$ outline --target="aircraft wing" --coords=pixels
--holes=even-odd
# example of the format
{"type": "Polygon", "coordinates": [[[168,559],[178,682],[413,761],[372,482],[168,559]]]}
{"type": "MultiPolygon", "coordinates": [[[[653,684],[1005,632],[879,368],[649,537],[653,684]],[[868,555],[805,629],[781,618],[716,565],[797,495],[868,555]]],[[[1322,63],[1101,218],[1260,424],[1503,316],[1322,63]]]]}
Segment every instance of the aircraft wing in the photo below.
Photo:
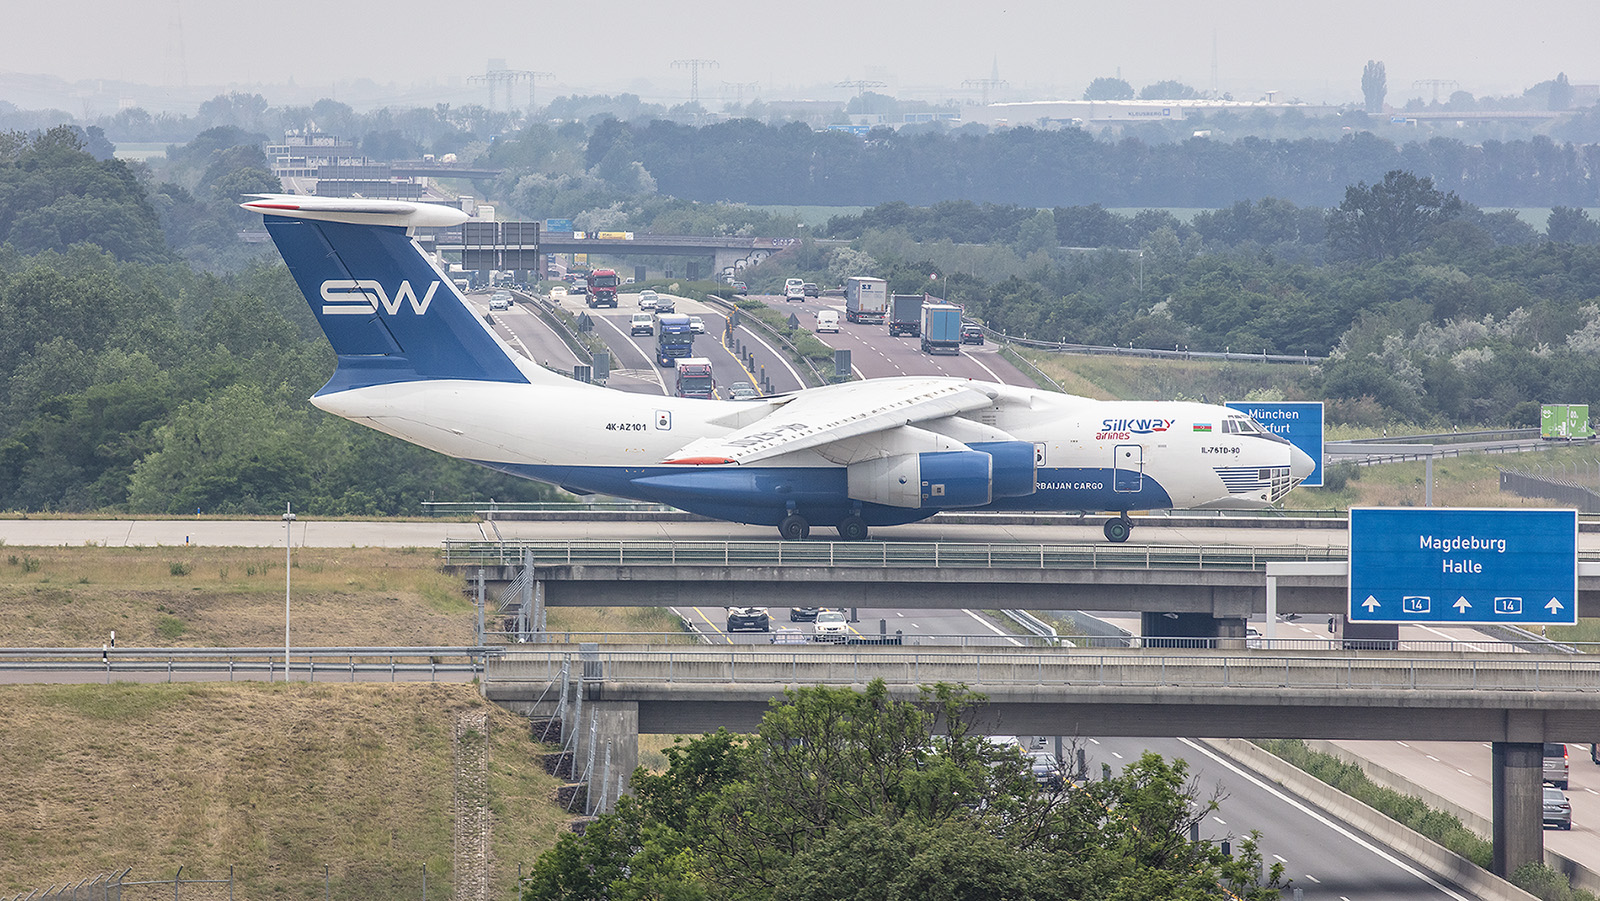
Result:
{"type": "Polygon", "coordinates": [[[771,414],[721,437],[697,439],[663,461],[670,464],[744,464],[961,413],[990,405],[995,397],[976,383],[950,379],[898,378],[868,380],[812,389],[799,393],[771,414]]]}

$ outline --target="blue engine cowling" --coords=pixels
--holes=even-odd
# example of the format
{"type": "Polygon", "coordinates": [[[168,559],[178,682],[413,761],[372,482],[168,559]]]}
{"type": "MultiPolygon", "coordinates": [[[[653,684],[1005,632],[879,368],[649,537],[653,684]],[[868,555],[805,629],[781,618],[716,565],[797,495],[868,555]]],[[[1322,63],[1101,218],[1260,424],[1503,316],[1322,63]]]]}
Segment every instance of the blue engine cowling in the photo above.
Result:
{"type": "Polygon", "coordinates": [[[921,472],[920,504],[924,509],[937,508],[984,506],[992,501],[991,487],[994,459],[990,454],[971,450],[924,453],[918,455],[921,472]]]}
{"type": "Polygon", "coordinates": [[[1030,496],[1037,490],[1036,453],[1033,443],[1021,441],[1005,441],[1001,442],[975,442],[968,445],[972,450],[986,453],[992,457],[992,495],[996,498],[1030,496]]]}

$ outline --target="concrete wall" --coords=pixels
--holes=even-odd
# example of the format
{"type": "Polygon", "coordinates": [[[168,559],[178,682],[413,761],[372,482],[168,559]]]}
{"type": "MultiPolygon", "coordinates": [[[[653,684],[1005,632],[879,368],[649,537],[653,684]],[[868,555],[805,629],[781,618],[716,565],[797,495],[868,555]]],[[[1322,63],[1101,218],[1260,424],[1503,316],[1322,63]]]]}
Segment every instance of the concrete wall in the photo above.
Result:
{"type": "Polygon", "coordinates": [[[1449,879],[1472,896],[1485,901],[1538,901],[1535,897],[1363,803],[1341,792],[1246,741],[1230,739],[1204,741],[1207,745],[1266,777],[1287,791],[1341,819],[1382,846],[1398,852],[1449,879]]]}

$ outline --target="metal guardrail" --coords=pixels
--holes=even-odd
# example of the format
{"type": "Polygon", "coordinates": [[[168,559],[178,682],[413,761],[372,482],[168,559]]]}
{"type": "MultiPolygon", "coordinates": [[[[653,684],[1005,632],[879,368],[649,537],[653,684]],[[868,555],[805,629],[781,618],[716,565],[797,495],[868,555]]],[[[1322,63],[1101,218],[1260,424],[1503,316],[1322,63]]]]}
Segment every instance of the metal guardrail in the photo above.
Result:
{"type": "Polygon", "coordinates": [[[651,541],[520,540],[499,542],[446,539],[444,546],[445,565],[520,565],[525,551],[532,551],[537,565],[665,565],[988,568],[1037,569],[1076,567],[1158,569],[1167,568],[1262,571],[1269,562],[1337,561],[1347,559],[1344,548],[1135,545],[918,542],[651,541]]]}
{"type": "MultiPolygon", "coordinates": [[[[1370,651],[1437,654],[1591,654],[1600,659],[1600,643],[1557,643],[1529,633],[1505,639],[1464,639],[1390,640],[1323,638],[1287,638],[1143,637],[1135,635],[1052,635],[1047,632],[1002,634],[902,632],[901,645],[955,649],[1029,649],[1128,650],[1166,654],[1176,650],[1223,650],[1277,653],[1329,653],[1351,651],[1370,651]]],[[[544,634],[538,642],[518,642],[514,632],[487,632],[486,637],[503,639],[507,644],[494,648],[509,655],[535,644],[550,647],[569,645],[574,651],[580,643],[633,647],[729,646],[719,635],[691,632],[578,632],[557,630],[544,634]]],[[[791,626],[775,619],[772,633],[754,635],[754,643],[733,643],[737,647],[759,648],[771,645],[777,629],[791,626]]],[[[822,650],[839,647],[837,643],[812,642],[808,635],[802,645],[822,650]]],[[[868,624],[858,637],[868,640],[877,639],[878,633],[868,624]]],[[[1005,615],[1020,614],[1031,617],[1027,611],[1002,611],[1005,615]]]]}
{"type": "MultiPolygon", "coordinates": [[[[1142,688],[1308,690],[1600,692],[1600,660],[1589,656],[1552,658],[1520,654],[1486,653],[1478,657],[1396,657],[1392,652],[1363,657],[1356,653],[1322,656],[1261,653],[1107,654],[1088,652],[930,652],[875,648],[869,652],[807,649],[711,648],[656,651],[598,651],[586,660],[584,679],[614,684],[736,684],[774,686],[790,684],[860,684],[879,678],[891,685],[919,686],[942,682],[981,686],[1086,686],[1142,688]]],[[[559,680],[562,664],[571,660],[572,651],[511,652],[495,660],[486,670],[486,682],[546,682],[559,680]]]]}
{"type": "Polygon", "coordinates": [[[758,329],[771,339],[779,343],[794,361],[808,369],[815,381],[813,386],[827,385],[828,381],[810,360],[791,341],[753,313],[739,308],[737,304],[714,294],[705,294],[705,303],[741,312],[740,323],[758,329]]]}
{"type": "Polygon", "coordinates": [[[1327,358],[1320,356],[1281,354],[1257,353],[1201,351],[1182,349],[1169,350],[1161,349],[1088,345],[1040,340],[1010,335],[1002,331],[985,328],[987,334],[1003,341],[1042,351],[1186,360],[1195,359],[1306,365],[1319,364],[1327,358]]]}
{"type": "MultiPolygon", "coordinates": [[[[90,672],[109,674],[165,673],[171,676],[204,674],[249,677],[284,673],[284,648],[193,648],[125,647],[121,648],[0,648],[0,671],[45,673],[90,672]]],[[[318,674],[345,677],[387,675],[391,678],[450,675],[482,675],[485,659],[502,653],[499,647],[290,647],[288,673],[315,681],[318,674]]]]}

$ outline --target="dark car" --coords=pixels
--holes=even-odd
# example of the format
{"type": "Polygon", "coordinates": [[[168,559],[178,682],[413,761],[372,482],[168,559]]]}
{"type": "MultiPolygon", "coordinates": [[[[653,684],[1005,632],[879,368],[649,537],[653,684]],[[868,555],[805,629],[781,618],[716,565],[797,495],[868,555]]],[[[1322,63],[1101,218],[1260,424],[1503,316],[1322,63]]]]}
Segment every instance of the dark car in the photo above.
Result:
{"type": "Polygon", "coordinates": [[[803,283],[803,291],[805,296],[815,298],[820,296],[820,288],[814,283],[803,283]]]}
{"type": "Polygon", "coordinates": [[[975,323],[965,323],[961,326],[960,333],[961,344],[985,345],[985,338],[983,330],[981,326],[975,323]]]}
{"type": "Polygon", "coordinates": [[[766,632],[770,631],[770,619],[766,608],[760,607],[732,607],[728,609],[727,626],[727,632],[744,631],[755,631],[766,632]]]}
{"type": "Polygon", "coordinates": [[[809,621],[815,621],[820,611],[820,607],[790,607],[790,622],[809,621]]]}

